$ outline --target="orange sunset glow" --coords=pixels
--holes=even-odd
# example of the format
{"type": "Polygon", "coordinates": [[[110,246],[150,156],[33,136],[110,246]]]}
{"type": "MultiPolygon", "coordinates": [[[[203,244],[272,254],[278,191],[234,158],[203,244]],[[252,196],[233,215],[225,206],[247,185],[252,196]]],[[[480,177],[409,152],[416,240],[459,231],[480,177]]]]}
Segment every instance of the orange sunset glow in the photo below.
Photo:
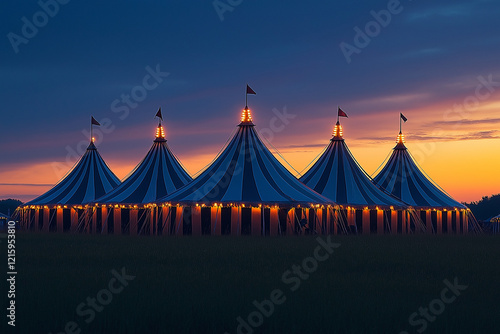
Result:
{"type": "MultiPolygon", "coordinates": [[[[428,176],[453,197],[462,202],[478,201],[482,196],[498,193],[500,188],[500,174],[496,173],[500,160],[500,155],[491,153],[499,151],[500,140],[497,128],[500,121],[496,116],[500,107],[500,100],[482,102],[476,109],[460,113],[451,111],[452,101],[422,107],[372,113],[368,115],[356,115],[355,107],[368,102],[358,102],[343,108],[349,112],[349,118],[341,120],[345,140],[354,156],[367,173],[373,177],[374,173],[395,146],[398,129],[398,111],[403,112],[410,120],[403,126],[407,147],[415,159],[428,176]]],[[[284,156],[285,161],[268,145],[277,158],[295,175],[303,174],[328,143],[335,123],[335,117],[309,118],[302,110],[294,110],[296,117],[270,138],[268,132],[263,132],[261,136],[266,144],[270,143],[284,156]]],[[[0,171],[0,180],[4,181],[2,185],[1,196],[29,200],[50,189],[69,169],[70,164],[61,156],[59,160],[12,164],[0,171]]],[[[202,142],[207,133],[183,133],[182,129],[169,125],[168,119],[165,126],[170,145],[176,150],[176,154],[191,175],[196,175],[213,160],[224,144],[225,140],[209,145],[184,145],[182,150],[178,148],[182,143],[180,137],[190,136],[190,143],[202,142]]],[[[110,167],[120,179],[124,179],[140,160],[148,147],[148,141],[155,137],[150,135],[157,127],[152,121],[149,126],[140,126],[143,134],[132,139],[144,144],[142,149],[137,147],[129,159],[120,158],[106,146],[106,142],[96,144],[110,167]]],[[[215,131],[218,138],[229,137],[234,127],[229,120],[237,123],[239,111],[235,110],[223,122],[228,125],[215,131]]],[[[271,117],[261,110],[252,111],[258,132],[267,125],[271,117]]],[[[410,97],[403,97],[380,98],[380,100],[403,102],[410,97]]],[[[120,137],[131,129],[115,132],[120,137]]],[[[120,152],[124,152],[127,145],[126,139],[120,152]]]]}

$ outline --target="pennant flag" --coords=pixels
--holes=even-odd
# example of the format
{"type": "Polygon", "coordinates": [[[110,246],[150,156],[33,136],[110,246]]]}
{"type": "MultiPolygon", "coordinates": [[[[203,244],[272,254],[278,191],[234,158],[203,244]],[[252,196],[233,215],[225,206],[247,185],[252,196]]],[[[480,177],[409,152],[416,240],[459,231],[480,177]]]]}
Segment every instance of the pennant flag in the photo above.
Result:
{"type": "Polygon", "coordinates": [[[256,95],[256,92],[247,84],[246,94],[251,94],[256,95]]]}
{"type": "Polygon", "coordinates": [[[401,113],[400,114],[401,119],[405,122],[407,122],[407,118],[401,113]]]}
{"type": "Polygon", "coordinates": [[[344,117],[348,118],[348,116],[339,106],[338,111],[338,116],[340,117],[344,117]]]}
{"type": "Polygon", "coordinates": [[[92,115],[91,117],[91,124],[94,125],[100,126],[100,123],[96,120],[95,119],[92,115]]]}
{"type": "Polygon", "coordinates": [[[161,107],[160,107],[155,116],[156,117],[160,118],[163,122],[163,120],[161,111],[161,107]]]}

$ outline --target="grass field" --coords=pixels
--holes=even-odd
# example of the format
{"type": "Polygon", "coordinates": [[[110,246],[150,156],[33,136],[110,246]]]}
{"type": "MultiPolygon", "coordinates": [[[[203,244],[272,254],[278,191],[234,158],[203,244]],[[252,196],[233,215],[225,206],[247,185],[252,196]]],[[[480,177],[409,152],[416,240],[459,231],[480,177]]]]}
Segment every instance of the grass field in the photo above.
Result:
{"type": "MultiPolygon", "coordinates": [[[[241,328],[240,333],[384,333],[399,333],[404,330],[413,333],[423,329],[422,320],[415,326],[411,326],[408,319],[412,313],[441,297],[445,279],[467,286],[435,319],[427,321],[426,333],[497,333],[500,326],[500,262],[500,239],[492,236],[336,236],[331,239],[341,245],[324,261],[318,263],[317,270],[312,270],[307,279],[295,279],[294,284],[282,282],[282,275],[295,264],[301,265],[306,257],[311,257],[319,244],[315,237],[148,237],[96,236],[65,234],[30,234],[17,232],[17,333],[96,333],[237,333],[238,317],[246,318],[258,309],[251,302],[270,299],[271,290],[280,289],[283,295],[269,317],[263,316],[263,324],[250,330],[241,328]],[[77,306],[106,288],[113,277],[111,270],[121,271],[124,266],[127,274],[135,276],[120,293],[111,294],[112,300],[88,323],[89,317],[76,314],[77,306]],[[301,284],[294,292],[291,288],[298,280],[301,284]],[[69,327],[69,332],[63,329],[69,321],[69,327]]],[[[254,325],[260,319],[256,315],[254,325]]],[[[426,319],[419,315],[416,319],[426,319]]]]}

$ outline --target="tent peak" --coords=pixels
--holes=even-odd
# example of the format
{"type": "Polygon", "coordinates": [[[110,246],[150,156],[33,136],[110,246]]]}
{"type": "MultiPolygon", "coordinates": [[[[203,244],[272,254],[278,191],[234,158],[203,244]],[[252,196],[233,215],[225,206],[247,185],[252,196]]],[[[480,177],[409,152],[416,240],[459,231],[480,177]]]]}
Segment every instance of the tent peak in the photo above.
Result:
{"type": "Polygon", "coordinates": [[[250,109],[246,105],[242,112],[241,117],[241,121],[239,125],[239,126],[243,126],[247,125],[254,126],[253,122],[252,121],[252,117],[250,109]]]}
{"type": "Polygon", "coordinates": [[[405,143],[404,145],[405,141],[404,134],[400,131],[397,137],[397,145],[393,148],[396,150],[406,150],[405,143]]]}
{"type": "Polygon", "coordinates": [[[332,141],[336,140],[343,141],[343,131],[342,126],[341,126],[339,121],[338,120],[334,128],[334,130],[332,136],[333,136],[332,141]]]}
{"type": "Polygon", "coordinates": [[[88,147],[87,146],[87,150],[97,150],[97,149],[94,143],[95,139],[96,138],[92,137],[91,141],[88,147]]]}
{"type": "Polygon", "coordinates": [[[156,137],[154,141],[155,142],[166,142],[164,129],[160,122],[156,130],[156,137]]]}

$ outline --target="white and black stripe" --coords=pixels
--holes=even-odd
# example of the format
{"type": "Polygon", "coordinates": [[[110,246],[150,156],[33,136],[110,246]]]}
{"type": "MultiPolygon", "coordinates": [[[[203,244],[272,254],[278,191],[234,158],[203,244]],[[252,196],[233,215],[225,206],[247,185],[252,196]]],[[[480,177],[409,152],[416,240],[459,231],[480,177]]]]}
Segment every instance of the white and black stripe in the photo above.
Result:
{"type": "Polygon", "coordinates": [[[98,152],[94,144],[92,142],[80,160],[70,172],[49,191],[35,199],[25,204],[26,206],[33,205],[52,205],[56,204],[67,205],[76,205],[85,204],[91,202],[107,193],[120,184],[119,180],[106,164],[98,152]]]}
{"type": "Polygon", "coordinates": [[[314,204],[334,204],[333,202],[310,189],[295,178],[272,154],[262,142],[255,131],[253,124],[242,124],[226,148],[214,162],[201,174],[191,182],[174,193],[159,200],[159,204],[163,202],[182,204],[192,204],[196,203],[212,205],[214,203],[221,203],[238,205],[245,204],[254,205],[258,204],[269,205],[288,205],[293,206],[303,204],[307,205],[314,204]]]}
{"type": "Polygon", "coordinates": [[[431,182],[416,165],[406,148],[403,144],[398,144],[394,149],[392,154],[385,166],[374,179],[374,182],[389,192],[403,201],[415,207],[432,208],[450,208],[466,209],[466,207],[447,195],[431,182]]]}
{"type": "Polygon", "coordinates": [[[135,168],[125,180],[114,190],[95,201],[100,204],[141,204],[150,203],[164,196],[172,193],[179,188],[191,181],[192,179],[181,165],[175,156],[170,150],[165,139],[157,138],[154,142],[151,148],[145,157],[135,168]]]}
{"type": "Polygon", "coordinates": [[[330,142],[325,151],[315,163],[300,179],[304,183],[319,193],[341,205],[371,207],[386,207],[403,208],[408,206],[382,190],[372,183],[371,179],[354,158],[343,139],[339,138],[334,138],[330,142]]]}

